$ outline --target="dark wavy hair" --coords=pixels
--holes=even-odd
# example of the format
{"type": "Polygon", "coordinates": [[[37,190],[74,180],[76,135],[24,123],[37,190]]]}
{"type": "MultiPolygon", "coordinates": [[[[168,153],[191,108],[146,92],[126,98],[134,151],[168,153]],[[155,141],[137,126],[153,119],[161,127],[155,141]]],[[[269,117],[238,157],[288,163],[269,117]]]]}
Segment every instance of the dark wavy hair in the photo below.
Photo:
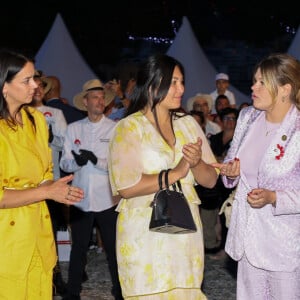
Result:
{"type": "Polygon", "coordinates": [[[151,110],[153,111],[157,104],[163,100],[166,96],[168,92],[171,82],[174,70],[177,65],[184,77],[184,69],[181,63],[174,58],[167,55],[161,54],[157,54],[149,57],[140,67],[137,75],[136,84],[133,94],[131,102],[126,112],[126,116],[136,112],[143,109],[150,104],[151,110]]]}
{"type": "MultiPolygon", "coordinates": [[[[3,93],[3,88],[5,83],[10,83],[14,78],[23,68],[28,61],[34,63],[33,59],[29,58],[22,54],[8,49],[1,49],[0,52],[0,112],[0,118],[6,121],[9,127],[15,130],[17,123],[15,120],[17,116],[12,116],[9,111],[7,102],[3,93]]],[[[31,122],[36,129],[35,122],[33,117],[30,113],[27,107],[24,108],[31,122]]],[[[16,113],[17,114],[21,109],[23,104],[16,113]]]]}
{"type": "MultiPolygon", "coordinates": [[[[156,125],[162,136],[163,136],[159,126],[156,111],[156,105],[165,99],[171,84],[174,70],[176,66],[180,69],[184,80],[184,67],[179,61],[172,57],[164,54],[156,54],[151,56],[141,65],[137,74],[136,84],[130,104],[125,114],[127,116],[143,109],[148,105],[149,105],[153,113],[156,125]]],[[[178,109],[176,110],[171,110],[170,115],[171,121],[175,117],[179,117],[183,115],[177,113],[182,112],[182,110],[178,109]]]]}

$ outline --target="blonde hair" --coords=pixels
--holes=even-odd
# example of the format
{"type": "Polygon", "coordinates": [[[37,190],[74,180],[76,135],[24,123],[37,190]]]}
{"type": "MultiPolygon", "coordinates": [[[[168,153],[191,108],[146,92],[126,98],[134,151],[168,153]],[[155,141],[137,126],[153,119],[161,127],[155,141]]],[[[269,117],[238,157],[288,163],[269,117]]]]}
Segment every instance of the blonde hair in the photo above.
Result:
{"type": "Polygon", "coordinates": [[[254,70],[254,75],[260,68],[262,79],[274,102],[276,97],[278,93],[278,87],[288,84],[291,85],[290,100],[300,111],[300,62],[294,57],[290,55],[283,53],[276,53],[268,56],[259,62],[256,66],[254,70]]]}

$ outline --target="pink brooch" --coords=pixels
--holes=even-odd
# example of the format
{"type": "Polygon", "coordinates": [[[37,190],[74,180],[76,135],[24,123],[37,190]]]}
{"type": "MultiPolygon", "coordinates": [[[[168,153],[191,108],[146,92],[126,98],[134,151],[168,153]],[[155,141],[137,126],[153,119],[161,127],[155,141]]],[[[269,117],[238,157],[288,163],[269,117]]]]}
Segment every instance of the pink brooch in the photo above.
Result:
{"type": "Polygon", "coordinates": [[[78,145],[77,146],[81,145],[81,141],[79,139],[75,139],[74,144],[78,145]]]}
{"type": "Polygon", "coordinates": [[[275,157],[276,160],[280,160],[284,155],[284,147],[279,144],[277,144],[277,148],[275,149],[274,150],[274,151],[277,155],[275,157]]]}

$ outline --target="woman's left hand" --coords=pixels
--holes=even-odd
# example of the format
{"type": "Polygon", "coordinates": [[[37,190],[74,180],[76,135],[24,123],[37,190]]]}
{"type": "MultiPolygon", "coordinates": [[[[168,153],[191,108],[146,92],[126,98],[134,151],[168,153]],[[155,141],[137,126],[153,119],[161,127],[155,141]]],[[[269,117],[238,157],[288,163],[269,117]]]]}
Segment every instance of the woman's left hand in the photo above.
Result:
{"type": "Polygon", "coordinates": [[[233,180],[239,176],[240,176],[240,160],[237,158],[233,158],[235,159],[226,163],[212,163],[211,166],[215,167],[213,168],[217,168],[220,170],[220,174],[229,178],[229,179],[233,179],[233,180]]]}
{"type": "Polygon", "coordinates": [[[273,191],[269,191],[271,190],[256,188],[258,189],[253,189],[252,191],[248,193],[247,200],[247,201],[253,209],[254,208],[261,208],[263,207],[267,204],[271,204],[274,206],[275,206],[276,200],[276,193],[273,191]]]}
{"type": "Polygon", "coordinates": [[[189,143],[184,145],[182,151],[184,159],[189,163],[190,167],[190,168],[194,168],[197,164],[198,165],[201,160],[202,156],[202,141],[199,136],[197,140],[195,143],[189,143]]]}

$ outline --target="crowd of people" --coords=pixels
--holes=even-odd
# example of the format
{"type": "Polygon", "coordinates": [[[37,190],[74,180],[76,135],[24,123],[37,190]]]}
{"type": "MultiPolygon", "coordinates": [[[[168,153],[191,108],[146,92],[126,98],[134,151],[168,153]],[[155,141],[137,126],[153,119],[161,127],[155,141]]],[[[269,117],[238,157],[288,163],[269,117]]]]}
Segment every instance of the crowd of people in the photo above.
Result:
{"type": "Polygon", "coordinates": [[[0,250],[0,299],[52,299],[53,295],[60,294],[64,300],[81,299],[82,283],[89,278],[86,270],[88,246],[95,228],[106,256],[112,283],[112,295],[116,300],[131,299],[207,299],[201,288],[203,283],[205,253],[213,259],[230,258],[238,262],[237,281],[237,300],[300,299],[300,234],[299,169],[298,124],[300,104],[300,62],[286,54],[273,54],[261,60],[253,70],[252,103],[242,103],[238,108],[235,96],[230,90],[229,76],[224,73],[216,74],[214,91],[200,91],[183,104],[185,73],[181,62],[165,54],[152,55],[141,65],[137,74],[124,85],[120,80],[112,79],[104,83],[96,78],[88,79],[72,100],[73,106],[61,94],[61,82],[57,76],[36,70],[33,60],[21,54],[4,49],[0,53],[0,80],[2,89],[0,95],[0,183],[1,234],[3,238],[0,250]],[[159,188],[158,175],[163,169],[168,170],[168,181],[170,185],[180,180],[197,228],[195,233],[173,235],[149,231],[152,199],[159,188]],[[62,227],[70,231],[71,247],[67,278],[62,277],[58,260],[57,231],[62,227]],[[234,191],[229,225],[220,210],[224,202],[234,191]]]}

